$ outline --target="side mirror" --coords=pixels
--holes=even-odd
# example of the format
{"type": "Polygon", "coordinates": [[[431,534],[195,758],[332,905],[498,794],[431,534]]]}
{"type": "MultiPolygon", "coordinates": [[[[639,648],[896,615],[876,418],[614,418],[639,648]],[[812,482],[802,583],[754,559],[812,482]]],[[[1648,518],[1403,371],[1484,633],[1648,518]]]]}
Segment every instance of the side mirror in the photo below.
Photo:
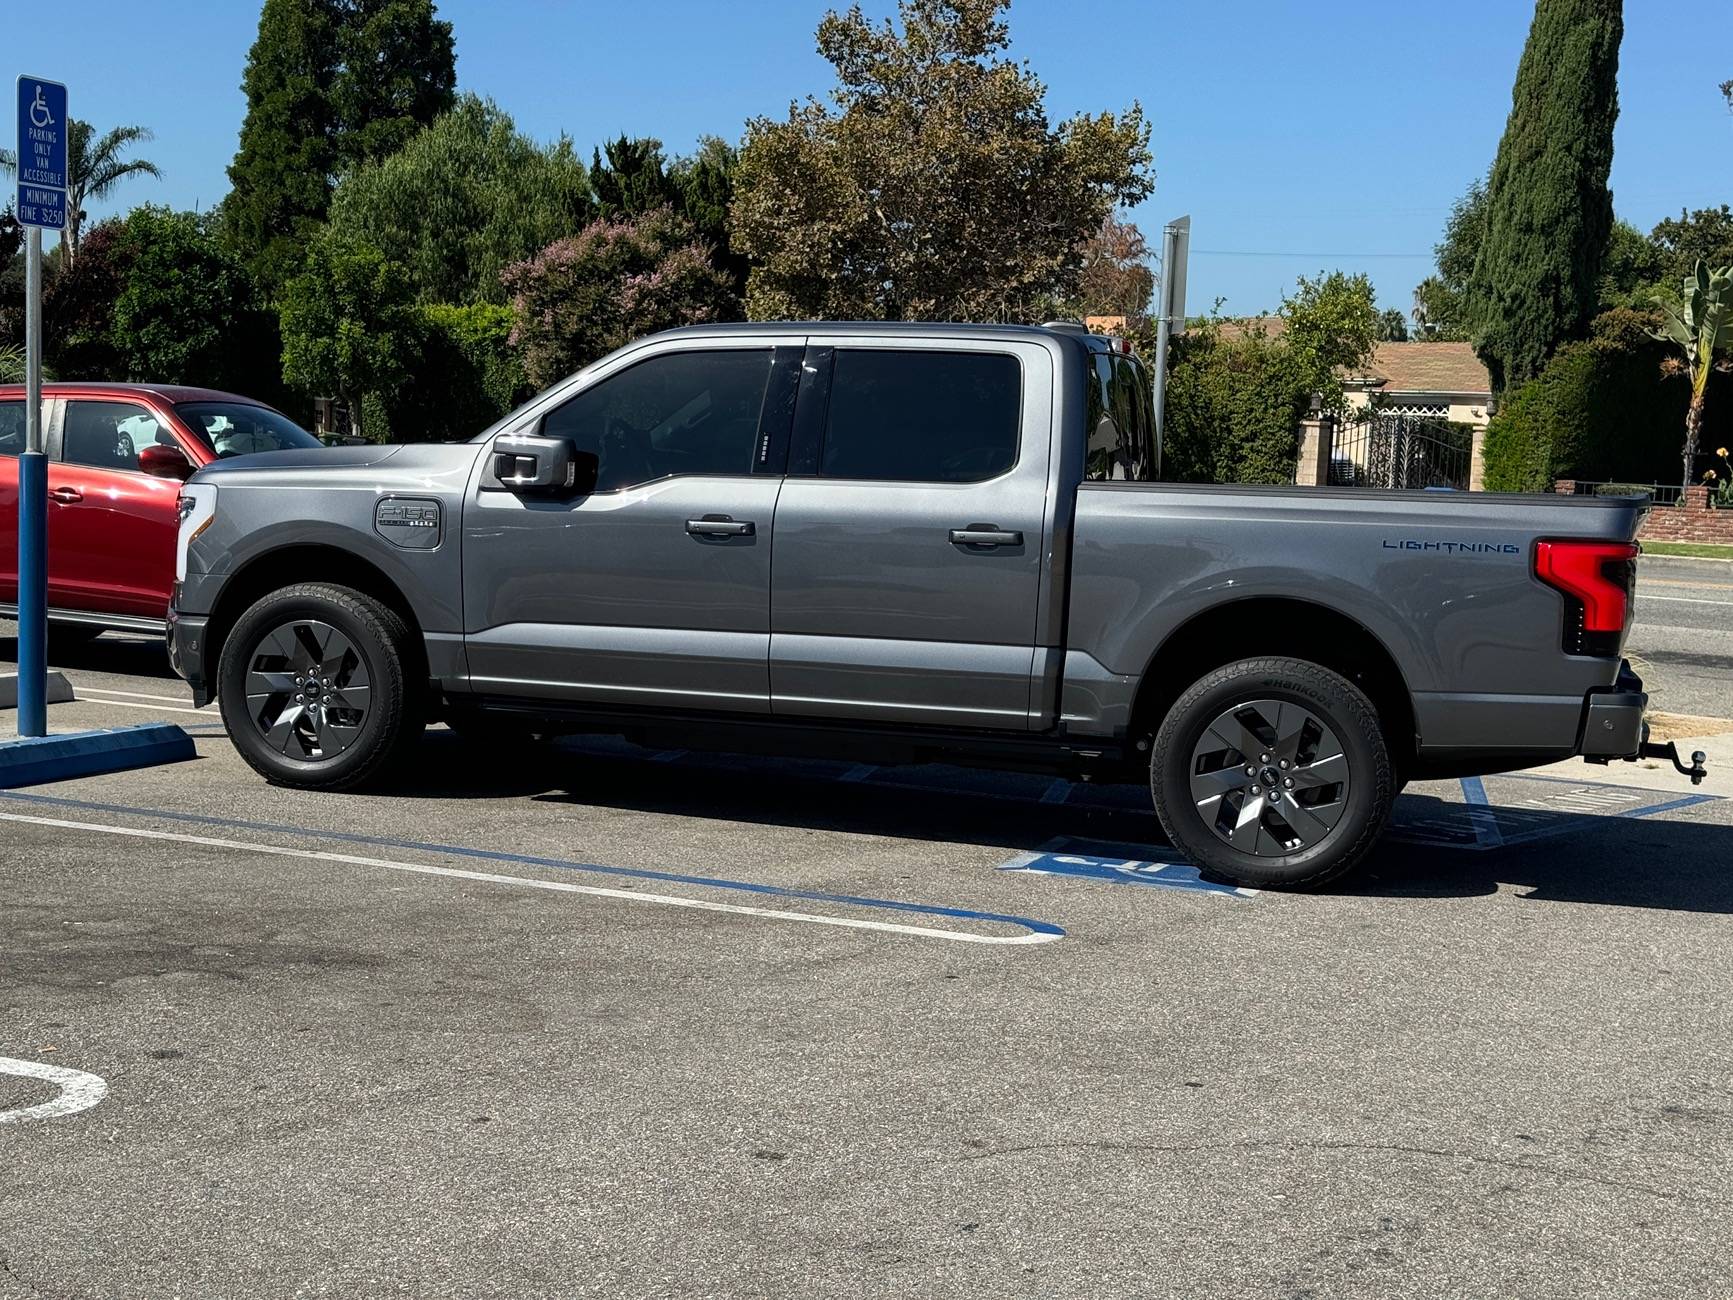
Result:
{"type": "Polygon", "coordinates": [[[185,481],[192,474],[194,468],[184,453],[176,447],[158,443],[148,445],[138,453],[137,462],[140,470],[149,475],[185,481]]]}
{"type": "Polygon", "coordinates": [[[577,450],[569,439],[544,437],[532,434],[507,433],[495,438],[490,452],[493,474],[504,488],[519,495],[546,496],[585,495],[595,490],[599,471],[599,459],[595,454],[577,450]]]}

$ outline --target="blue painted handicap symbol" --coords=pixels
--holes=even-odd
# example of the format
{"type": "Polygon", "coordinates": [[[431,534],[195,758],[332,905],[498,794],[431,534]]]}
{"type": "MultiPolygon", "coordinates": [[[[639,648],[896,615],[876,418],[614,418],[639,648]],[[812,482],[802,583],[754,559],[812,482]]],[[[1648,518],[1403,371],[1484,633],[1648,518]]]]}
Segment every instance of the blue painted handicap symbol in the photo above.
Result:
{"type": "Polygon", "coordinates": [[[1108,856],[1071,852],[1050,851],[1022,856],[1001,866],[999,870],[1048,875],[1070,876],[1118,884],[1139,885],[1244,898],[1254,897],[1258,891],[1203,879],[1198,868],[1188,863],[1145,860],[1116,855],[1108,856]]]}

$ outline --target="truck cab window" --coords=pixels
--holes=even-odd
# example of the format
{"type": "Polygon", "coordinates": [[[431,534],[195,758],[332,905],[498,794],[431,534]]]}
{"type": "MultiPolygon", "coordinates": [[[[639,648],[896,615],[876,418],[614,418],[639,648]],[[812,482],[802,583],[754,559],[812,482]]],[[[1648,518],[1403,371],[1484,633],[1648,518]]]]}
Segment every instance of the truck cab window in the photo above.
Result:
{"type": "Polygon", "coordinates": [[[1021,370],[1018,359],[1005,353],[844,349],[836,352],[820,472],[823,477],[870,480],[945,482],[979,482],[1005,473],[1016,464],[1020,426],[1021,370]]]}
{"type": "Polygon", "coordinates": [[[1099,353],[1094,358],[1093,376],[1088,385],[1086,479],[1093,481],[1148,481],[1154,477],[1152,417],[1141,368],[1135,360],[1119,354],[1099,353]]]}
{"type": "Polygon", "coordinates": [[[587,388],[545,416],[541,430],[546,436],[570,438],[577,448],[594,453],[600,461],[597,491],[616,490],[676,475],[742,476],[752,474],[762,406],[773,357],[770,349],[721,349],[665,354],[642,361],[587,388]]]}

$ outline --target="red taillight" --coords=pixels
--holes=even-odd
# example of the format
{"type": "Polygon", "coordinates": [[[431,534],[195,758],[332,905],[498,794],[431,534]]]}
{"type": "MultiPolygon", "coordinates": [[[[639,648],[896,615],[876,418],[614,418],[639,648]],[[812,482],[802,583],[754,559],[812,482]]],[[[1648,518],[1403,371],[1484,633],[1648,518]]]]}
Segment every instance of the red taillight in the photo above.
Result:
{"type": "Polygon", "coordinates": [[[1534,568],[1536,577],[1566,596],[1570,615],[1565,632],[1565,648],[1573,654],[1616,655],[1626,626],[1635,578],[1635,559],[1639,548],[1633,543],[1556,539],[1536,542],[1534,568]]]}

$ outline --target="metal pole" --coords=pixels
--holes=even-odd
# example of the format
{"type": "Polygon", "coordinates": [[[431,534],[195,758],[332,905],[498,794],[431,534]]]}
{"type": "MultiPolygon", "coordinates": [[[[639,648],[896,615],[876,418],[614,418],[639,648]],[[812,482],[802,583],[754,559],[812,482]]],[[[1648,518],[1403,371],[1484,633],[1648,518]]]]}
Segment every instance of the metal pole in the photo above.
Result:
{"type": "Polygon", "coordinates": [[[1161,478],[1165,438],[1165,393],[1169,367],[1170,340],[1176,325],[1183,331],[1186,272],[1185,262],[1189,251],[1190,217],[1184,216],[1164,225],[1162,245],[1162,278],[1157,321],[1156,353],[1152,381],[1155,477],[1161,478]]]}
{"type": "Polygon", "coordinates": [[[26,449],[19,458],[18,631],[18,733],[26,738],[46,736],[46,531],[47,479],[41,416],[42,321],[41,316],[41,229],[32,225],[28,232],[26,271],[26,449]]]}
{"type": "MultiPolygon", "coordinates": [[[[1155,477],[1158,481],[1161,477],[1165,430],[1165,392],[1168,368],[1168,356],[1171,326],[1169,318],[1165,314],[1158,318],[1153,380],[1153,408],[1155,477]]],[[[1170,235],[1164,242],[1170,250],[1173,241],[1170,235]]]]}

